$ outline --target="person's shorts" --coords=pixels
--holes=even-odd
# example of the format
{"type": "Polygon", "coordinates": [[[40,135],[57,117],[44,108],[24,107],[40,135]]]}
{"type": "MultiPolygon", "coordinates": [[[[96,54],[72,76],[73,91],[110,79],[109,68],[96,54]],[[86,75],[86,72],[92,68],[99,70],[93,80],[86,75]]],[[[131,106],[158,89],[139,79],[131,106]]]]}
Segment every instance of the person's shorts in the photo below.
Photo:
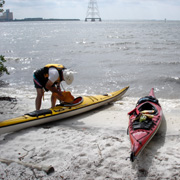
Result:
{"type": "MultiPolygon", "coordinates": [[[[38,88],[43,89],[43,88],[46,90],[44,91],[49,91],[49,90],[45,88],[41,85],[35,76],[36,75],[33,75],[33,79],[35,88],[38,88]]],[[[53,87],[57,86],[56,85],[55,82],[52,86],[53,87]]]]}
{"type": "Polygon", "coordinates": [[[38,81],[35,76],[36,75],[33,75],[33,79],[35,88],[38,88],[43,89],[43,87],[38,81]]]}

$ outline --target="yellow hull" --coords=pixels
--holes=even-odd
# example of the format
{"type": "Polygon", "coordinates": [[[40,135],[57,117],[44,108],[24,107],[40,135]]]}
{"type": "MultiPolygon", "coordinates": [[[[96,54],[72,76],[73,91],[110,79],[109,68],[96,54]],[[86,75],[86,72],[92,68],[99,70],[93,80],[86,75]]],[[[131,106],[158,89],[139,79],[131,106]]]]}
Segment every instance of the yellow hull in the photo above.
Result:
{"type": "Polygon", "coordinates": [[[44,110],[36,111],[27,114],[16,118],[10,119],[0,122],[0,134],[16,131],[30,127],[50,122],[55,121],[66,118],[83,113],[90,110],[97,108],[101,106],[120,99],[122,95],[124,95],[126,91],[127,91],[129,87],[126,87],[122,89],[105,95],[87,96],[82,96],[83,101],[79,104],[71,106],[56,106],[56,107],[44,110]]]}

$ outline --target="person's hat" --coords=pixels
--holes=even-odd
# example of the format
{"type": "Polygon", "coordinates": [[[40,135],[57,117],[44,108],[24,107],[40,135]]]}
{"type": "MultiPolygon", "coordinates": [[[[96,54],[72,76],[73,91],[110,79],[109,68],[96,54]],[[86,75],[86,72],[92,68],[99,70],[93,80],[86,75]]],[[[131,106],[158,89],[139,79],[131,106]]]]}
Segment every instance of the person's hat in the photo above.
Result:
{"type": "Polygon", "coordinates": [[[67,69],[63,71],[63,77],[66,83],[66,84],[70,85],[73,81],[74,79],[73,72],[69,70],[67,70],[67,69]]]}

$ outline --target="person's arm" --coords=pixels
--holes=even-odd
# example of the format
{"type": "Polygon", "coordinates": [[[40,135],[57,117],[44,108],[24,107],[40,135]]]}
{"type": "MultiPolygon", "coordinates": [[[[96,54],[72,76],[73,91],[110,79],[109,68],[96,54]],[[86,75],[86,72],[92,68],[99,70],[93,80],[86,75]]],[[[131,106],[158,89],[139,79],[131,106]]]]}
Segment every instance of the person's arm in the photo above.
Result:
{"type": "Polygon", "coordinates": [[[61,92],[60,88],[52,87],[53,84],[49,79],[46,84],[46,88],[52,92],[53,93],[55,93],[56,98],[60,99],[60,101],[63,97],[62,93],[61,92]]]}

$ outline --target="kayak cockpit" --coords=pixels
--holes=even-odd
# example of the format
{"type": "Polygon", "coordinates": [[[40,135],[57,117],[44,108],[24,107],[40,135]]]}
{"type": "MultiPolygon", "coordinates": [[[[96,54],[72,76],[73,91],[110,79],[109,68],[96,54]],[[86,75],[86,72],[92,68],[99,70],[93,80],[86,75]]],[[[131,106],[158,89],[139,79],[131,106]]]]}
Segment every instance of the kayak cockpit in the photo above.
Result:
{"type": "Polygon", "coordinates": [[[137,106],[134,110],[129,113],[130,117],[130,118],[132,121],[132,126],[133,130],[141,129],[150,130],[154,124],[153,119],[154,117],[158,115],[158,111],[156,107],[151,103],[150,102],[146,102],[141,105],[137,106]]]}
{"type": "Polygon", "coordinates": [[[59,104],[55,106],[60,106],[69,107],[78,105],[82,103],[83,101],[83,97],[80,96],[80,97],[75,98],[72,103],[61,102],[60,104],[59,104]]]}
{"type": "Polygon", "coordinates": [[[141,112],[145,111],[150,114],[155,116],[156,115],[158,114],[158,111],[155,106],[152,105],[152,103],[147,102],[138,107],[139,112],[141,112]]]}

